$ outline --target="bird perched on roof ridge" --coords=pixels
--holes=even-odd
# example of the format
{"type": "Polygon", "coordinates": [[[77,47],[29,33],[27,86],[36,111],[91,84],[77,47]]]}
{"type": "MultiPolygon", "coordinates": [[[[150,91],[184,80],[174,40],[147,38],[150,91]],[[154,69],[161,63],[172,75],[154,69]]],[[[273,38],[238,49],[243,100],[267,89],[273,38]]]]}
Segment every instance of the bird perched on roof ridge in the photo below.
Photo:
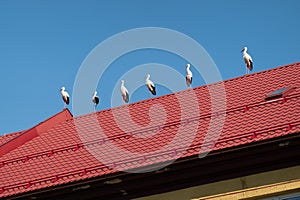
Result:
{"type": "Polygon", "coordinates": [[[190,64],[187,64],[186,67],[186,83],[188,87],[191,87],[192,81],[192,73],[190,69],[190,64]]]}
{"type": "Polygon", "coordinates": [[[65,91],[65,87],[62,87],[60,91],[61,91],[61,95],[64,102],[64,107],[65,109],[66,105],[69,105],[69,99],[70,99],[69,95],[67,91],[65,91]]]}
{"type": "Polygon", "coordinates": [[[94,104],[95,108],[96,108],[99,103],[99,97],[97,95],[97,91],[95,91],[92,97],[92,100],[94,104]]]}
{"type": "Polygon", "coordinates": [[[124,85],[124,80],[121,80],[121,89],[120,87],[122,97],[124,102],[127,103],[129,102],[129,94],[127,89],[124,85]]]}
{"type": "Polygon", "coordinates": [[[154,95],[156,95],[156,90],[155,85],[150,79],[150,74],[147,74],[146,79],[146,85],[149,91],[150,92],[154,95]]]}
{"type": "Polygon", "coordinates": [[[248,70],[252,71],[253,69],[253,62],[251,57],[247,52],[247,47],[244,47],[242,51],[241,52],[243,53],[243,57],[246,65],[246,74],[250,73],[249,72],[248,70]]]}

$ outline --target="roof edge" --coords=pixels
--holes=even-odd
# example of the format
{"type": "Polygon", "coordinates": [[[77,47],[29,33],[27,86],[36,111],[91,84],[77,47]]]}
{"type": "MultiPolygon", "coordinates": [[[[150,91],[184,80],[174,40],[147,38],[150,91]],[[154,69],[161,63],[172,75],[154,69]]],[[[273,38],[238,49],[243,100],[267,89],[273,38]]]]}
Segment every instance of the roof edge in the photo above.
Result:
{"type": "MultiPolygon", "coordinates": [[[[232,81],[238,79],[247,77],[255,75],[260,74],[271,72],[282,69],[283,68],[292,67],[290,66],[298,65],[300,64],[300,60],[299,62],[290,63],[285,65],[275,66],[277,67],[271,67],[271,68],[260,71],[247,74],[246,74],[239,76],[231,78],[224,80],[222,81],[227,82],[232,81]]],[[[220,82],[214,82],[216,83],[207,84],[209,85],[218,83],[220,82]]]]}
{"type": "MultiPolygon", "coordinates": [[[[284,68],[290,67],[291,66],[300,64],[300,62],[294,62],[296,63],[292,63],[285,65],[278,66],[268,69],[267,69],[260,71],[235,77],[224,80],[222,80],[208,84],[200,85],[193,88],[183,90],[172,93],[167,94],[162,96],[151,97],[151,100],[155,99],[164,98],[164,97],[174,95],[185,92],[191,89],[194,90],[196,90],[200,88],[210,87],[219,84],[224,84],[227,82],[234,81],[239,79],[248,77],[265,73],[274,72],[272,71],[278,70],[284,68]]],[[[105,112],[107,112],[113,110],[119,109],[137,104],[143,103],[149,101],[149,99],[144,99],[139,101],[130,103],[125,105],[120,105],[115,107],[105,108],[106,109],[96,111],[96,113],[105,112]]],[[[75,118],[79,118],[95,114],[95,112],[90,112],[92,113],[88,113],[78,116],[73,117],[75,118]]]]}
{"type": "Polygon", "coordinates": [[[15,149],[29,141],[38,136],[42,133],[53,127],[58,124],[69,119],[73,118],[73,116],[70,111],[67,108],[62,111],[56,114],[40,123],[29,129],[25,131],[19,135],[4,143],[0,146],[0,157],[15,149]]]}

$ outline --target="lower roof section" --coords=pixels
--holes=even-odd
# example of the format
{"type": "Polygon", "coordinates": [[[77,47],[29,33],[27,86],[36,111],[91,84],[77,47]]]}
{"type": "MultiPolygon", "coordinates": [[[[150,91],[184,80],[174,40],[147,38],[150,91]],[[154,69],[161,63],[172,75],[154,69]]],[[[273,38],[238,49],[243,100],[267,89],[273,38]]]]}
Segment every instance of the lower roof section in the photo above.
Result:
{"type": "Polygon", "coordinates": [[[262,185],[297,179],[300,175],[298,170],[300,165],[300,159],[294,159],[300,156],[300,151],[296,151],[300,144],[300,134],[297,134],[292,137],[287,137],[276,140],[265,141],[252,146],[242,146],[238,148],[230,149],[226,152],[218,152],[212,153],[204,158],[192,157],[183,160],[179,160],[171,165],[162,169],[153,172],[137,174],[123,173],[116,173],[106,177],[100,177],[84,181],[75,182],[63,185],[11,197],[11,199],[82,199],[108,199],[112,200],[119,199],[123,199],[144,198],[153,200],[149,196],[154,195],[154,200],[156,196],[161,197],[176,194],[177,189],[181,196],[192,198],[197,198],[220,193],[255,187],[262,185]],[[217,183],[229,183],[227,181],[232,179],[239,183],[230,187],[225,187],[213,190],[208,190],[209,183],[215,186],[221,186],[217,183]],[[193,190],[194,187],[199,188],[199,193],[193,193],[198,190],[193,190]],[[263,179],[260,182],[255,180],[259,178],[263,179]],[[207,191],[203,192],[206,187],[207,191]]]}

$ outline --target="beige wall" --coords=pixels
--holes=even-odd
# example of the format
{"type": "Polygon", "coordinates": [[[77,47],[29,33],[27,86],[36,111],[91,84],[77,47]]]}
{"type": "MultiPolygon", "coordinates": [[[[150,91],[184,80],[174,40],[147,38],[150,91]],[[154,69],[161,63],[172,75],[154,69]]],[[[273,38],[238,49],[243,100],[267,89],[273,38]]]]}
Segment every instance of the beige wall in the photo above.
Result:
{"type": "Polygon", "coordinates": [[[175,191],[141,198],[135,200],[188,200],[193,199],[197,200],[210,199],[212,200],[217,199],[221,200],[226,199],[230,200],[239,199],[260,199],[264,195],[269,195],[273,193],[280,193],[288,191],[294,191],[300,190],[300,166],[296,166],[298,167],[293,167],[269,172],[252,175],[209,184],[202,185],[175,191]]]}

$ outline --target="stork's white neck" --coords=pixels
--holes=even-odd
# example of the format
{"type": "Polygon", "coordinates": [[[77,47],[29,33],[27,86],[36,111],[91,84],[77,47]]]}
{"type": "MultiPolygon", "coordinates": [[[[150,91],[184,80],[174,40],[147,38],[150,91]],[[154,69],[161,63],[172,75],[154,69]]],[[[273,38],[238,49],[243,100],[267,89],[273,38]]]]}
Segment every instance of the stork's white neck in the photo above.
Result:
{"type": "Polygon", "coordinates": [[[146,77],[146,81],[148,81],[150,79],[150,75],[147,75],[146,77]]]}

